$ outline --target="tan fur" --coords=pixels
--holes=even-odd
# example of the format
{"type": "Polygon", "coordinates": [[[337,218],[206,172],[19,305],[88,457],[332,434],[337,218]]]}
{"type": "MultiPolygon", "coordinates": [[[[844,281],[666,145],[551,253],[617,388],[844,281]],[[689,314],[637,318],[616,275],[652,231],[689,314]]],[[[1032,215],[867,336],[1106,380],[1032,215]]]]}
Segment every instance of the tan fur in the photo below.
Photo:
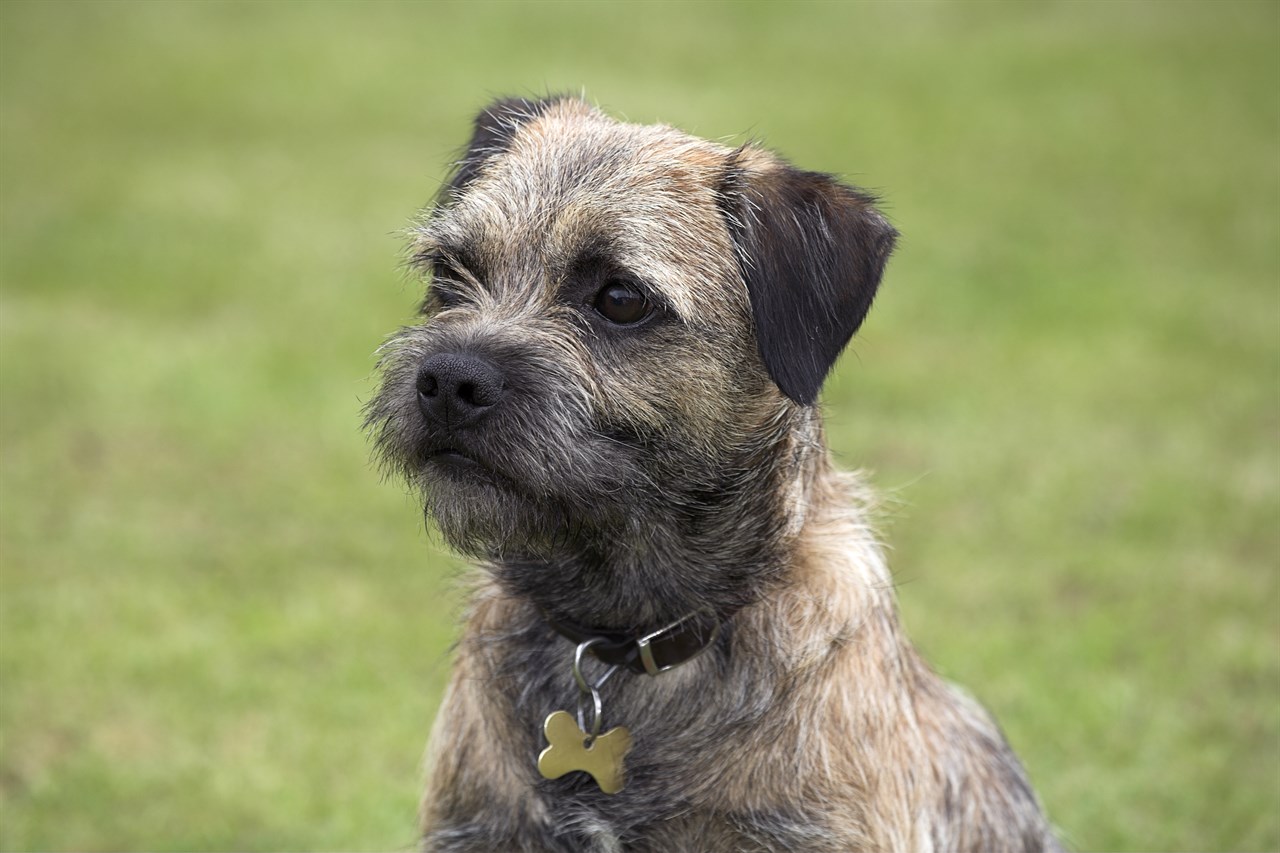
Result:
{"type": "MultiPolygon", "coordinates": [[[[717,750],[689,756],[681,775],[698,780],[686,792],[690,814],[824,810],[828,839],[805,850],[938,851],[1023,849],[1020,841],[1001,838],[995,830],[938,834],[939,813],[949,796],[968,805],[964,826],[1001,826],[1017,805],[1005,801],[976,735],[999,742],[1002,738],[988,715],[970,698],[932,673],[901,633],[891,579],[869,521],[873,498],[857,475],[832,472],[822,458],[809,500],[818,507],[795,540],[795,561],[789,582],[736,616],[734,658],[770,661],[779,668],[773,700],[752,742],[727,741],[717,750]]],[[[490,584],[480,593],[440,716],[470,717],[476,730],[467,735],[438,724],[431,741],[436,745],[468,740],[500,745],[493,733],[521,724],[481,697],[486,679],[483,645],[495,642],[522,606],[490,584]]],[[[430,833],[433,803],[464,790],[508,799],[515,790],[527,796],[505,807],[531,816],[544,812],[542,801],[530,791],[536,778],[530,757],[494,751],[466,758],[450,755],[453,772],[471,770],[484,781],[436,773],[424,802],[424,829],[430,833]]],[[[708,704],[708,725],[714,726],[715,695],[708,661],[697,661],[641,686],[646,693],[640,713],[660,714],[664,703],[686,701],[692,692],[708,704]]],[[[754,849],[743,832],[723,826],[684,826],[677,820],[666,842],[634,848],[647,850],[754,849]],[[719,839],[706,848],[689,840],[703,837],[719,839]]]]}
{"type": "Polygon", "coordinates": [[[431,746],[422,815],[425,846],[432,850],[777,851],[1056,849],[1056,842],[1014,756],[983,709],[929,671],[901,631],[890,576],[872,527],[875,500],[859,477],[832,469],[818,411],[781,390],[757,343],[762,317],[748,278],[805,263],[795,247],[811,245],[862,270],[839,240],[865,241],[868,253],[890,229],[864,196],[794,168],[758,146],[732,150],[671,129],[618,123],[578,100],[495,109],[481,125],[450,197],[415,229],[414,256],[449,269],[427,299],[423,324],[403,331],[383,355],[384,384],[368,418],[389,463],[424,490],[428,510],[448,539],[483,564],[431,746]],[[659,676],[620,674],[604,690],[606,723],[631,729],[627,788],[609,797],[576,772],[550,782],[535,772],[547,713],[572,707],[571,644],[551,631],[546,616],[642,631],[708,605],[723,617],[723,639],[700,657],[659,676]],[[473,352],[502,365],[507,388],[494,425],[424,437],[415,391],[420,362],[438,352],[473,352]],[[593,317],[579,265],[595,251],[646,284],[671,312],[645,329],[619,331],[593,317]],[[429,448],[462,442],[496,472],[447,477],[435,469],[429,448]],[[769,227],[783,229],[782,268],[758,244],[769,227]]]}

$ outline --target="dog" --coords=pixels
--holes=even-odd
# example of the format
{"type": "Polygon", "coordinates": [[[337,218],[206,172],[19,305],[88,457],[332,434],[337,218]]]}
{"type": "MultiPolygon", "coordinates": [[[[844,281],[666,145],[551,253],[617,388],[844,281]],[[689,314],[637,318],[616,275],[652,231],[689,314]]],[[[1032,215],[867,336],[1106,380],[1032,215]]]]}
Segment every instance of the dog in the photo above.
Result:
{"type": "Polygon", "coordinates": [[[890,575],[871,526],[876,500],[859,478],[832,468],[816,401],[825,377],[869,310],[897,235],[869,194],[789,163],[754,143],[732,149],[670,128],[618,122],[578,98],[501,99],[479,113],[470,142],[433,208],[412,228],[411,265],[430,280],[419,323],[394,334],[381,352],[381,387],[366,409],[366,426],[385,465],[421,493],[425,511],[448,544],[482,565],[428,752],[429,782],[422,809],[423,847],[433,851],[975,851],[1060,849],[1022,767],[987,712],[927,668],[900,629],[890,575]]]}

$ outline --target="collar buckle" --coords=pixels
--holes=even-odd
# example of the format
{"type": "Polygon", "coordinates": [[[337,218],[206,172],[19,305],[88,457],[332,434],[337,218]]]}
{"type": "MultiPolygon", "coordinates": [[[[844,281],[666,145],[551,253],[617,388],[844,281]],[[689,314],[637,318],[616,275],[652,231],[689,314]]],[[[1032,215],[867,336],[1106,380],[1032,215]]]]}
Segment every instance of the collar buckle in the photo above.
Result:
{"type": "Polygon", "coordinates": [[[638,639],[636,643],[640,660],[646,673],[650,675],[656,675],[674,668],[688,662],[714,643],[718,637],[721,627],[713,611],[707,608],[690,613],[678,620],[638,639]],[[704,638],[700,634],[697,638],[698,648],[686,656],[682,656],[670,663],[663,665],[656,662],[653,645],[668,640],[682,640],[686,624],[701,617],[709,619],[712,626],[710,634],[704,638]]]}

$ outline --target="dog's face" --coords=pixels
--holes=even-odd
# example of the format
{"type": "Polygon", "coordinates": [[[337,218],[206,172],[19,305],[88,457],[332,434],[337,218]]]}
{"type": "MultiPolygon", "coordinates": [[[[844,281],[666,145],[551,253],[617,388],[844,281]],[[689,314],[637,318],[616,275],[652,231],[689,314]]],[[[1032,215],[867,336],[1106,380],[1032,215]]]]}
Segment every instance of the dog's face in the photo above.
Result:
{"type": "Polygon", "coordinates": [[[619,124],[577,100],[499,101],[480,115],[470,147],[440,202],[415,232],[414,261],[431,280],[420,324],[404,330],[388,344],[382,363],[384,382],[367,415],[383,456],[424,493],[427,510],[452,546],[488,558],[548,558],[564,546],[604,555],[622,548],[633,554],[671,549],[673,537],[697,537],[706,512],[744,496],[776,491],[770,473],[785,466],[797,425],[807,422],[821,381],[869,307],[895,235],[866,197],[822,175],[800,172],[759,148],[730,149],[663,127],[619,124]]]}

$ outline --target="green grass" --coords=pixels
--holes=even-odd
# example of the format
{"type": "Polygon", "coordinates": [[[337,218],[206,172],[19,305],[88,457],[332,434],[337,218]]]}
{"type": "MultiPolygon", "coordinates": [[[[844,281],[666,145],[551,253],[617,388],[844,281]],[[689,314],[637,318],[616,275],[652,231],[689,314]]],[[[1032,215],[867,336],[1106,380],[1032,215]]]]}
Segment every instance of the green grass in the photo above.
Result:
{"type": "Polygon", "coordinates": [[[1280,5],[1227,3],[534,5],[3,3],[0,10],[0,847],[5,849],[393,849],[413,846],[420,752],[448,669],[447,648],[458,618],[457,565],[422,530],[413,502],[371,470],[358,424],[379,339],[409,317],[419,288],[401,277],[397,231],[430,196],[475,112],[492,94],[582,89],[613,112],[718,138],[756,134],[803,166],[835,171],[881,191],[904,238],[874,312],[826,393],[831,441],[844,465],[867,467],[900,502],[887,533],[909,630],[942,672],[966,684],[997,713],[1066,837],[1081,849],[1278,849],[1280,838],[1280,5]]]}

